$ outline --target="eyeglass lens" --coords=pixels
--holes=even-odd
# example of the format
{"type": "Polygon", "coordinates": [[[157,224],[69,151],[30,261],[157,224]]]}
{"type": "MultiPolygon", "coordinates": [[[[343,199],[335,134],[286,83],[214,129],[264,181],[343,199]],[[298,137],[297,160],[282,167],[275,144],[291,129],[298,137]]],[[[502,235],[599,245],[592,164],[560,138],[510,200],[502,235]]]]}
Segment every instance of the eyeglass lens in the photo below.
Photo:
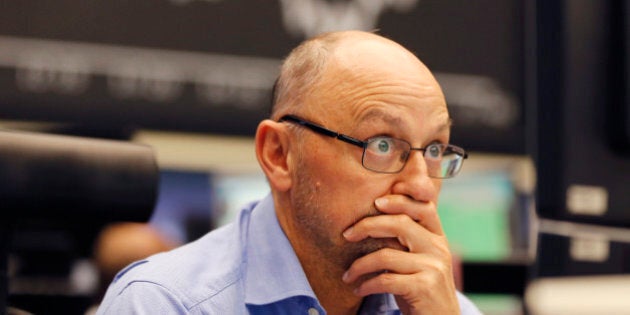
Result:
{"type": "MultiPolygon", "coordinates": [[[[387,137],[377,137],[368,140],[364,149],[363,160],[363,166],[374,171],[388,173],[395,173],[401,171],[405,165],[410,154],[411,148],[410,144],[403,140],[387,137]]],[[[426,163],[429,176],[437,178],[447,178],[452,177],[458,173],[463,161],[463,152],[458,152],[454,146],[442,144],[431,144],[424,149],[423,155],[426,163]]]]}

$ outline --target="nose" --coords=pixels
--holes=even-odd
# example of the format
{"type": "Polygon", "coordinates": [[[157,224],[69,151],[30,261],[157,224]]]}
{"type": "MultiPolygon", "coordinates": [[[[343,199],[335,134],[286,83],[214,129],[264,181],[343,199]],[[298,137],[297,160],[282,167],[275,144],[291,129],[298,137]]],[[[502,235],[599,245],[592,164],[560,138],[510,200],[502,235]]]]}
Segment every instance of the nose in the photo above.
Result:
{"type": "Polygon", "coordinates": [[[406,195],[415,200],[425,202],[431,201],[436,202],[439,191],[441,187],[441,179],[436,179],[429,177],[429,174],[427,164],[424,158],[423,151],[419,151],[413,150],[410,155],[403,169],[398,173],[398,177],[392,189],[394,194],[399,194],[406,195]]]}

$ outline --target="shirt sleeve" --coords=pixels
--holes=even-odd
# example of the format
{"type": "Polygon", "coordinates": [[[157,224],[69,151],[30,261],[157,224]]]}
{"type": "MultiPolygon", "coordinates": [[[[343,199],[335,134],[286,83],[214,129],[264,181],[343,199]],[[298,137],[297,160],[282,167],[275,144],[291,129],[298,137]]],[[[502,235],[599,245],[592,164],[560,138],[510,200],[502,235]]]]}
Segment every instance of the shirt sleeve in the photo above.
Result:
{"type": "Polygon", "coordinates": [[[458,300],[460,307],[460,311],[462,315],[482,315],[481,311],[477,308],[475,304],[471,301],[468,298],[458,291],[457,294],[458,300]]]}
{"type": "Polygon", "coordinates": [[[165,288],[157,284],[149,282],[133,282],[125,287],[123,290],[116,295],[112,295],[114,292],[109,292],[98,309],[95,315],[132,314],[190,314],[184,306],[172,293],[165,288]]]}

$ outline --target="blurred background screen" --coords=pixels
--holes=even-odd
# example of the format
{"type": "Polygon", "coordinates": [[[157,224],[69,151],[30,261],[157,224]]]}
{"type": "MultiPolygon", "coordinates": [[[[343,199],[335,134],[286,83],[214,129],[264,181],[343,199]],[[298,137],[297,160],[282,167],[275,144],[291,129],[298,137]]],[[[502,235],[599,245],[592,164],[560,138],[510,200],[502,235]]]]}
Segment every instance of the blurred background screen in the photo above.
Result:
{"type": "Polygon", "coordinates": [[[357,1],[304,0],[298,1],[216,1],[199,0],[121,1],[26,0],[3,2],[0,24],[0,116],[4,119],[46,121],[121,128],[125,127],[204,132],[253,136],[257,122],[268,114],[270,90],[282,58],[303,39],[324,31],[339,29],[358,29],[375,30],[402,43],[416,53],[436,74],[445,91],[456,125],[453,138],[466,148],[511,153],[524,153],[523,67],[524,23],[524,5],[519,1],[486,0],[470,2],[425,0],[357,1]]]}

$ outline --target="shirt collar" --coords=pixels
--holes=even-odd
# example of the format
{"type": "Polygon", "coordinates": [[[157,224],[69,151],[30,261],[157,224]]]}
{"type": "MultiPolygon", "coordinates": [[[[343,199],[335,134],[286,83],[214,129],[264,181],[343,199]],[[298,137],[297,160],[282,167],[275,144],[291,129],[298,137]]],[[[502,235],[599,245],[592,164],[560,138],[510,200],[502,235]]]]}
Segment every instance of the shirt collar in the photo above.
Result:
{"type": "Polygon", "coordinates": [[[394,296],[391,294],[376,294],[365,297],[360,310],[359,310],[358,314],[363,315],[389,315],[400,314],[399,309],[396,303],[394,296]]]}
{"type": "Polygon", "coordinates": [[[315,295],[310,286],[299,261],[289,241],[280,226],[276,214],[272,197],[268,195],[251,210],[247,231],[244,231],[246,239],[246,254],[247,260],[245,264],[245,303],[259,305],[268,304],[296,296],[306,296],[316,300],[315,295]]]}

